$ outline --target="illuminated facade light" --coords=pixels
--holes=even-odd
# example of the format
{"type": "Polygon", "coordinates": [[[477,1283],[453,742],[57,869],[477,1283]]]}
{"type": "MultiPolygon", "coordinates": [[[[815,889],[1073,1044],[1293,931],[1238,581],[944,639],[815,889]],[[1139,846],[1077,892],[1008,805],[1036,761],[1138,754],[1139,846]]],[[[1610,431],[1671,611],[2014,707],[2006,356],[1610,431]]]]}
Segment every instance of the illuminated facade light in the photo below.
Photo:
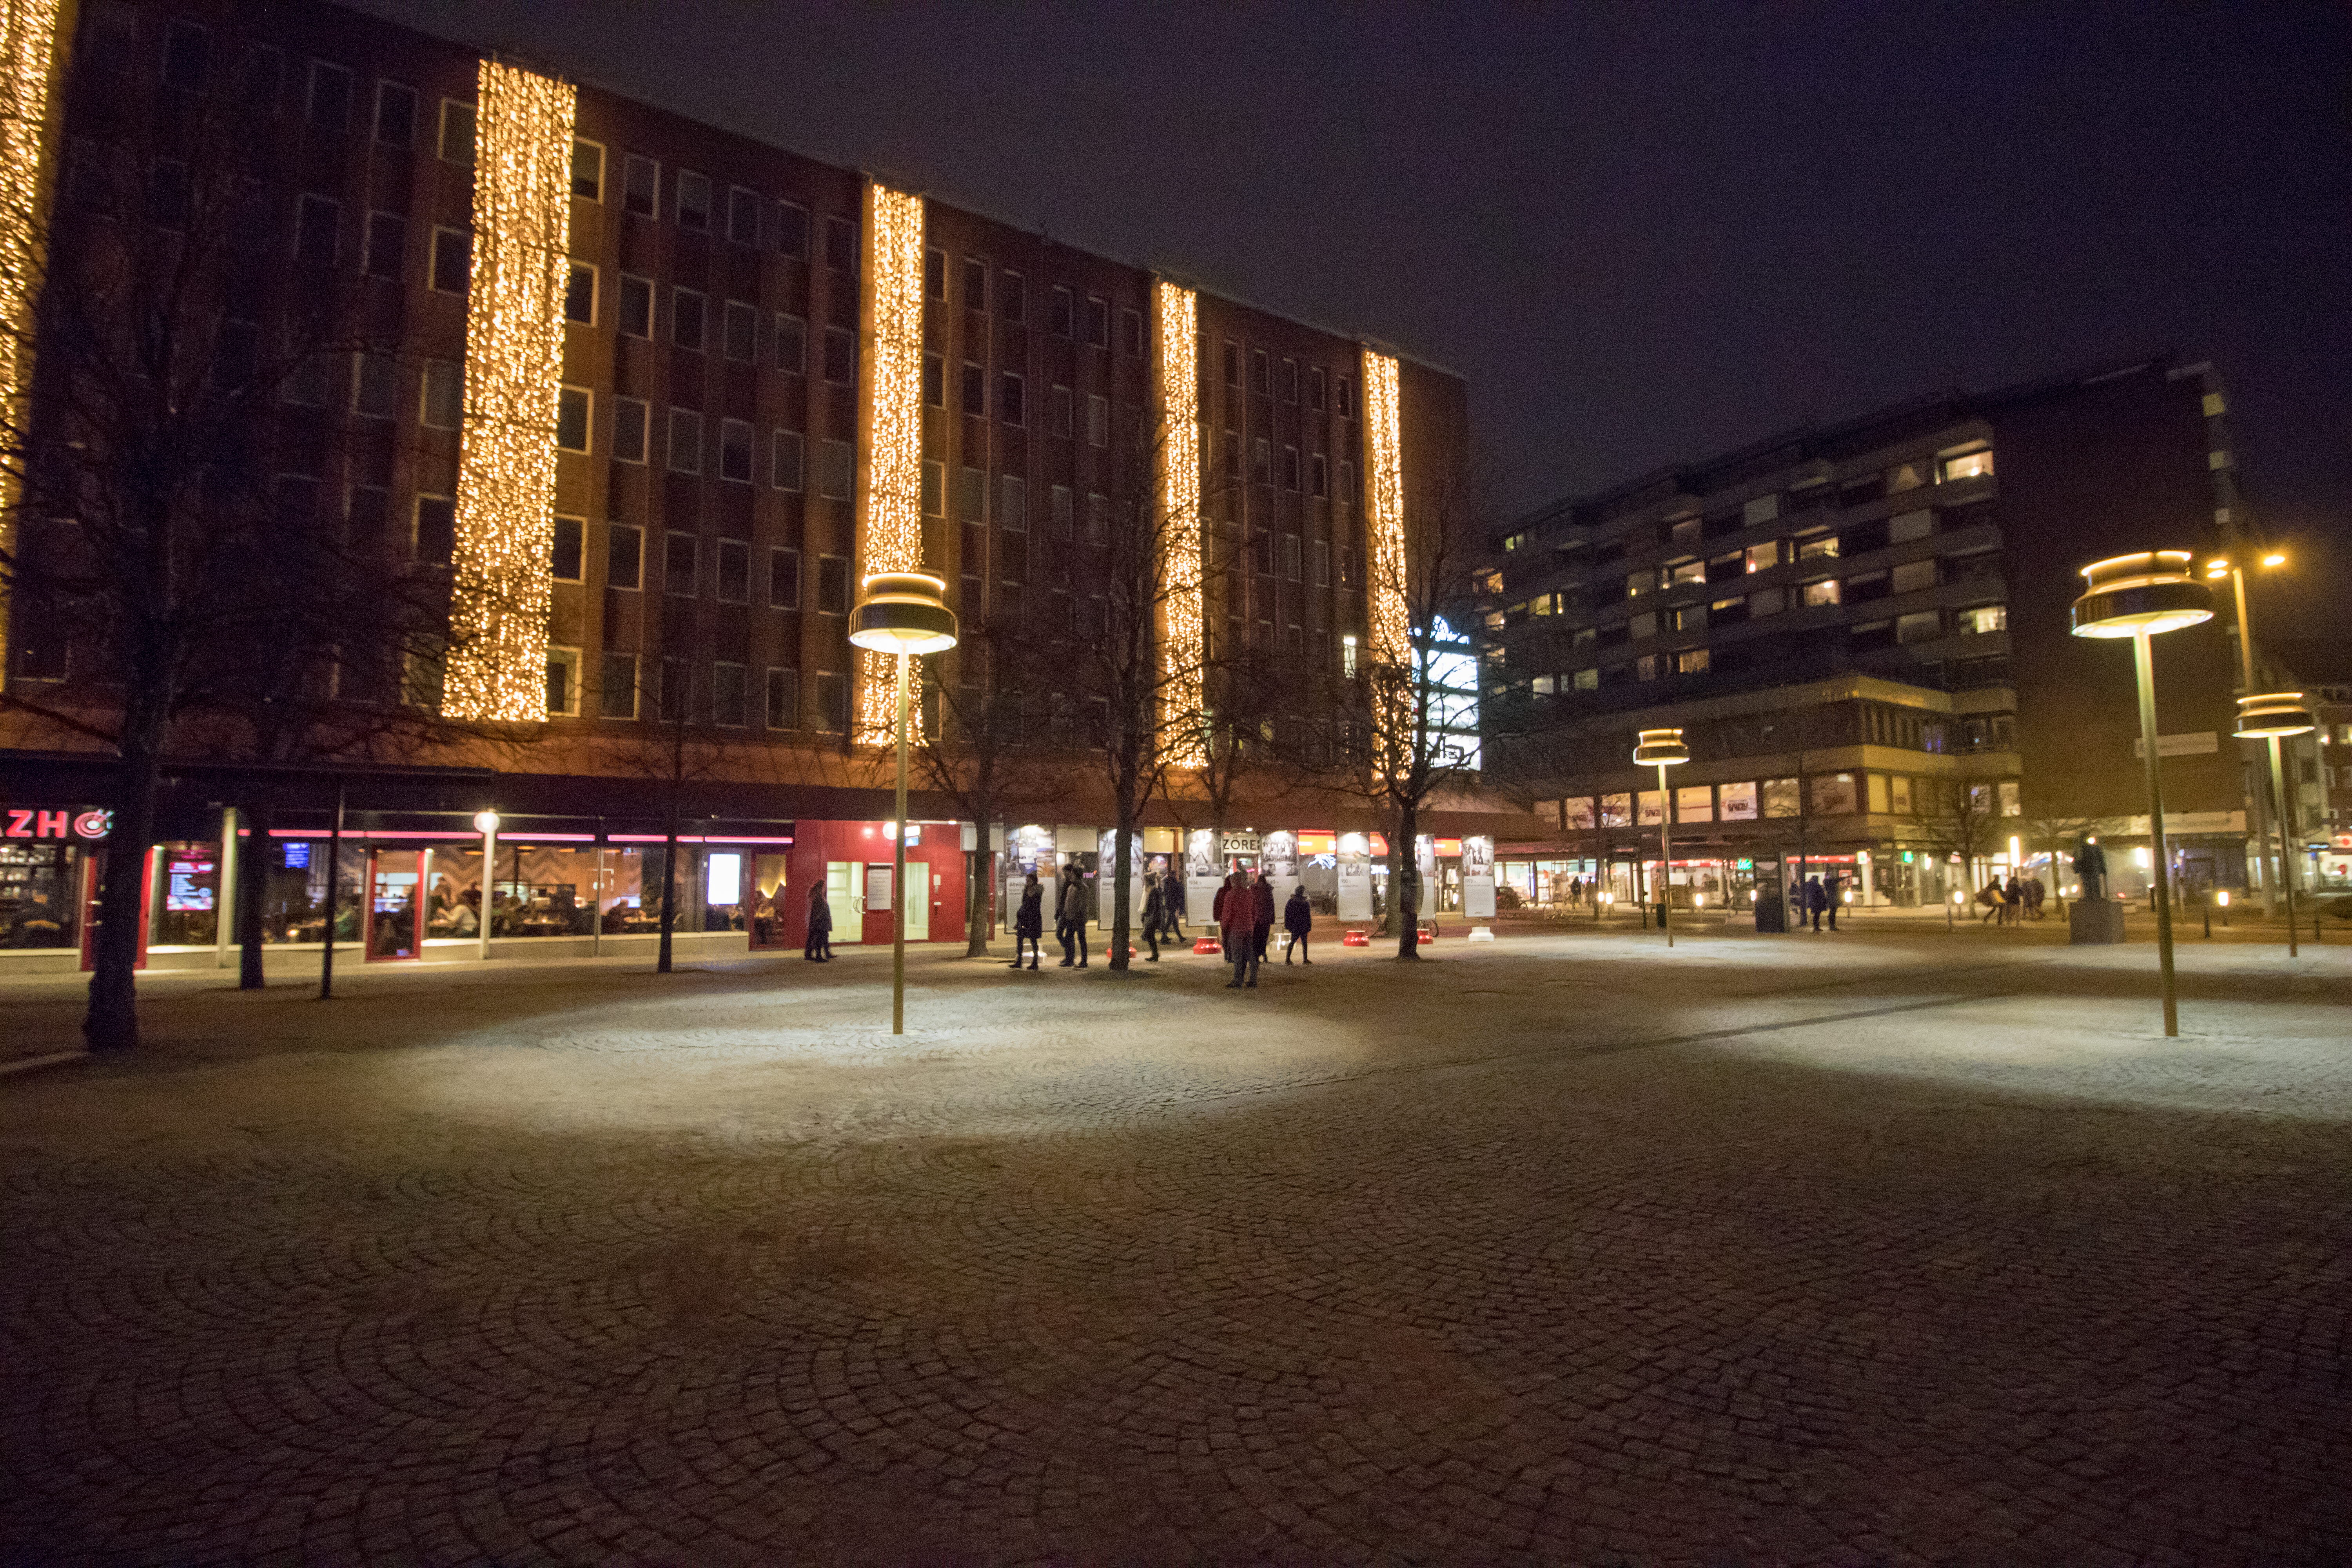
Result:
{"type": "MultiPolygon", "coordinates": [[[[925,205],[922,197],[866,182],[863,314],[863,464],[857,556],[860,581],[881,574],[919,572],[923,563],[921,498],[923,287],[925,205]]],[[[888,655],[861,648],[857,656],[856,741],[864,744],[889,744],[895,721],[895,668],[888,655]]]]}
{"type": "Polygon", "coordinates": [[[1408,583],[1402,471],[1399,374],[1397,360],[1367,348],[1361,353],[1365,420],[1365,514],[1367,533],[1369,598],[1369,656],[1373,663],[1401,668],[1410,659],[1412,632],[1407,595],[1408,583]]]}
{"type": "MultiPolygon", "coordinates": [[[[58,0],[0,0],[0,428],[23,430],[23,399],[29,379],[25,346],[30,342],[33,297],[40,265],[38,220],[59,8],[58,0]]],[[[14,547],[15,496],[0,491],[0,552],[14,547]]],[[[5,668],[9,642],[8,600],[0,591],[0,668],[5,668]]]]}
{"type": "Polygon", "coordinates": [[[486,60],[479,65],[473,251],[456,516],[451,647],[444,692],[444,714],[467,720],[536,723],[546,720],[546,648],[551,591],[550,559],[556,479],[556,431],[561,391],[576,92],[569,83],[486,60]]]}
{"type": "Polygon", "coordinates": [[[1160,444],[1160,496],[1167,550],[1161,655],[1163,661],[1163,727],[1174,738],[1174,760],[1179,766],[1200,766],[1205,760],[1194,731],[1202,705],[1202,671],[1204,665],[1202,536],[1202,471],[1198,353],[1199,349],[1198,303],[1196,292],[1162,279],[1154,284],[1154,317],[1163,439],[1160,444]]]}

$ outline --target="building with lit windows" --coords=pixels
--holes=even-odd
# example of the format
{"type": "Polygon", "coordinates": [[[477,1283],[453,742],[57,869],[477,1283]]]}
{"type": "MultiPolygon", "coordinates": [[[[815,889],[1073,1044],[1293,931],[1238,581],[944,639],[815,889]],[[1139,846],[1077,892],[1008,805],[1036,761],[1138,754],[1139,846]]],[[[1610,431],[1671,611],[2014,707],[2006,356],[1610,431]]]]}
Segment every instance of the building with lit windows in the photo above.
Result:
{"type": "MultiPolygon", "coordinates": [[[[2067,613],[2086,563],[2149,547],[2206,551],[2240,531],[2224,393],[2209,368],[2153,361],[1977,395],[1939,395],[1826,428],[1805,430],[1535,510],[1496,541],[1482,607],[1486,686],[1510,738],[1490,745],[1489,768],[1531,790],[1553,834],[1506,850],[1506,867],[1542,898],[1552,877],[1614,877],[1631,897],[1633,868],[1671,809],[1676,897],[1742,901],[1759,860],[1803,856],[1810,874],[1835,870],[1862,903],[1934,904],[1967,878],[2050,868],[2036,838],[2055,823],[2100,818],[2119,848],[2147,837],[2129,651],[2070,637],[2067,613]],[[1630,760],[1636,731],[1682,726],[1693,761],[1673,771],[1670,803],[1630,760]]],[[[2168,826],[2189,887],[2244,885],[2252,750],[2233,739],[2234,635],[2225,594],[2210,623],[2165,637],[2157,650],[2168,826]]],[[[2115,857],[2126,890],[2140,880],[2134,854],[2115,857]]]]}
{"type": "MultiPolygon", "coordinates": [[[[269,940],[301,948],[319,939],[336,784],[343,788],[346,936],[384,958],[608,951],[649,931],[672,797],[663,739],[682,724],[694,741],[680,880],[689,947],[798,946],[811,885],[830,887],[837,942],[887,935],[888,795],[870,756],[889,719],[888,669],[846,642],[847,614],[866,573],[919,567],[944,578],[958,613],[1054,645],[1101,635],[1104,559],[1121,498],[1139,488],[1195,518],[1199,546],[1167,565],[1187,587],[1160,634],[1187,658],[1250,647],[1315,682],[1342,679],[1378,620],[1367,563],[1466,441],[1465,385],[1434,365],[845,169],[575,82],[562,62],[512,60],[325,5],[89,0],[7,9],[10,81],[47,85],[46,134],[12,142],[16,174],[51,192],[61,231],[123,123],[224,103],[248,118],[254,185],[268,220],[247,238],[260,286],[234,328],[266,344],[292,300],[351,289],[393,341],[305,375],[278,484],[287,515],[369,542],[450,584],[454,647],[445,670],[376,669],[358,647],[317,678],[356,703],[428,702],[450,717],[505,727],[499,742],[268,770],[194,752],[168,764],[148,935],[157,963],[211,963],[228,948],[232,861],[268,858],[269,940]],[[263,837],[232,812],[266,795],[273,810],[263,837]]],[[[102,748],[17,710],[0,721],[7,800],[29,826],[6,835],[0,946],[76,946],[108,799],[102,748]]],[[[959,823],[948,799],[918,795],[914,935],[961,940],[969,849],[1095,868],[1107,808],[1077,785],[1004,823],[959,823]]],[[[9,690],[66,703],[98,653],[21,605],[5,630],[9,690]]],[[[1374,826],[1339,802],[1244,814],[1247,833],[1334,842],[1374,826]]],[[[1523,819],[1467,807],[1430,826],[1451,837],[1523,819]]],[[[1039,731],[1057,734],[1069,703],[1047,684],[1034,694],[1039,731]]],[[[1175,818],[1159,815],[1145,847],[1181,859],[1175,818]]]]}

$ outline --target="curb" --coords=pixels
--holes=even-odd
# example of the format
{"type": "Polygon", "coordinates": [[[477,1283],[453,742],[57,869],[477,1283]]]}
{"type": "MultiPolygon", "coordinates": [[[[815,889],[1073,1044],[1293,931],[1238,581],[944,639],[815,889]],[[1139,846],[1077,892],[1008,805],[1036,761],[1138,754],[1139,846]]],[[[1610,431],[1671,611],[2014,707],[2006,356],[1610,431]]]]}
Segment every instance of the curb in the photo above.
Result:
{"type": "Polygon", "coordinates": [[[17,1075],[59,1065],[90,1059],[92,1053],[79,1050],[35,1057],[0,1065],[0,1077],[17,1075]]]}

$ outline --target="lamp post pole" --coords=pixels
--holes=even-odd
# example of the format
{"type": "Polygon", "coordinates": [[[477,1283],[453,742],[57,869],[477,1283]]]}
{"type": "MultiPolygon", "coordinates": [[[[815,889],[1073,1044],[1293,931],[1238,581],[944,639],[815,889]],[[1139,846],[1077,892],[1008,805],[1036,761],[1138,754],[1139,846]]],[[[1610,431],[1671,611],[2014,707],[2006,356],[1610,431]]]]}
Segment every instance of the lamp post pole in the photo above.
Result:
{"type": "Polygon", "coordinates": [[[2279,881],[2284,900],[2290,958],[2299,956],[2289,810],[2281,737],[2273,734],[2265,737],[2277,824],[2279,853],[2279,881]]]}
{"type": "MultiPolygon", "coordinates": [[[[2230,562],[2241,658],[2242,695],[2256,693],[2252,639],[2243,569],[2233,557],[2230,562]]],[[[2263,913],[2268,916],[2277,912],[2279,900],[2276,883],[2284,880],[2286,861],[2285,828],[2281,819],[2276,878],[2265,873],[2262,888],[2263,913]]],[[[2271,838],[2269,825],[2260,819],[2269,814],[2271,791],[2257,789],[2254,793],[2258,859],[2268,853],[2271,838]]],[[[2269,748],[2273,778],[2276,779],[2279,753],[2274,739],[2269,748]]],[[[2292,912],[2288,921],[2291,947],[2293,941],[2292,912]]]]}
{"type": "Polygon", "coordinates": [[[908,795],[908,654],[901,650],[896,658],[896,829],[894,837],[893,1035],[904,1033],[904,992],[908,890],[906,883],[908,795]]]}
{"type": "Polygon", "coordinates": [[[1670,825],[1673,803],[1667,785],[1666,763],[1661,763],[1657,768],[1661,799],[1661,827],[1660,924],[1670,948],[1675,944],[1670,925],[1671,876],[1670,825]]]}
{"type": "Polygon", "coordinates": [[[2168,1037],[2179,1036],[2179,1027],[2171,923],[2170,883],[2160,781],[2158,724],[2153,679],[2151,638],[2146,629],[2135,627],[2133,637],[2137,697],[2143,733],[2150,826],[2152,864],[2157,893],[2156,904],[2164,1031],[2168,1037]]]}

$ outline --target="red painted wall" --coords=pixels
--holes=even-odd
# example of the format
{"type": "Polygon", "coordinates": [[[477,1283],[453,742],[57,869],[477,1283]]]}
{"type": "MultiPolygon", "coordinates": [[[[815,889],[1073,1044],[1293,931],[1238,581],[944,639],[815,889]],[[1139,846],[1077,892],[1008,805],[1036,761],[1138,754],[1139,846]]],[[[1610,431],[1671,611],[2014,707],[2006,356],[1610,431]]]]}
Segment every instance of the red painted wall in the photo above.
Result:
{"type": "MultiPolygon", "coordinates": [[[[790,850],[785,929],[793,946],[805,942],[808,889],[823,881],[828,861],[889,862],[893,847],[882,823],[799,821],[794,824],[794,842],[790,850]]],[[[964,942],[965,865],[959,829],[952,825],[921,825],[922,841],[908,847],[908,881],[916,881],[918,864],[929,866],[938,879],[930,891],[929,942],[964,942]]],[[[868,912],[865,917],[862,937],[866,943],[887,944],[892,937],[892,918],[889,912],[868,912]]],[[[837,907],[834,910],[836,941],[845,931],[845,911],[837,907]]]]}

